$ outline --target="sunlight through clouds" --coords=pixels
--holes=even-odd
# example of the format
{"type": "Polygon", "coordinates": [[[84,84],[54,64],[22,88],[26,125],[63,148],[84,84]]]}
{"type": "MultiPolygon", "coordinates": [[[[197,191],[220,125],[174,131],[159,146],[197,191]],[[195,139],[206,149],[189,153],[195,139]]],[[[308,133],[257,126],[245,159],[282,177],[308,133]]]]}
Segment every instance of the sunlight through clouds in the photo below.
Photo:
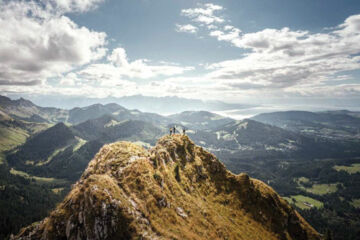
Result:
{"type": "MultiPolygon", "coordinates": [[[[224,20],[217,22],[213,20],[214,27],[205,27],[201,28],[210,36],[221,42],[228,42],[234,47],[240,48],[248,52],[239,58],[210,64],[205,67],[209,72],[204,74],[203,78],[212,79],[233,91],[245,92],[251,90],[258,90],[259,93],[273,89],[277,92],[282,89],[286,92],[294,92],[318,95],[319,91],[315,89],[321,89],[323,93],[348,95],[350,88],[352,93],[359,93],[359,85],[355,84],[348,85],[344,84],[328,87],[322,83],[332,80],[334,76],[343,72],[360,69],[360,44],[360,15],[354,15],[349,17],[341,24],[324,33],[314,33],[304,30],[293,30],[289,28],[275,29],[267,28],[257,32],[244,33],[239,29],[231,25],[223,25],[224,20]]],[[[195,18],[200,15],[209,16],[215,19],[221,17],[216,14],[220,14],[225,9],[220,6],[215,7],[211,4],[206,4],[201,7],[192,9],[185,9],[181,11],[181,15],[188,17],[191,22],[195,22],[195,18]]]]}
{"type": "MultiPolygon", "coordinates": [[[[70,71],[76,67],[80,66],[101,58],[106,54],[106,33],[93,31],[85,27],[80,27],[69,18],[63,15],[58,15],[53,13],[46,7],[41,6],[35,2],[31,1],[13,1],[0,4],[0,23],[1,27],[0,42],[0,85],[28,84],[45,82],[47,78],[57,76],[64,72],[70,71]]],[[[82,6],[81,10],[86,10],[82,6]]]]}

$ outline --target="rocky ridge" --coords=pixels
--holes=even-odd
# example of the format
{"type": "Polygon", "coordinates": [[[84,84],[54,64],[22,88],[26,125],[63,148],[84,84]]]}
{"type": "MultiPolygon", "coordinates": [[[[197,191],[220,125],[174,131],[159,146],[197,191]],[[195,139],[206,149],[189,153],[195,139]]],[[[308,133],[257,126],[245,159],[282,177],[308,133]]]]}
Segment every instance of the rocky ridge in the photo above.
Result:
{"type": "Polygon", "coordinates": [[[186,136],[177,135],[165,136],[160,139],[155,147],[148,150],[129,142],[118,142],[106,145],[98,152],[81,177],[61,204],[44,220],[22,229],[13,239],[206,239],[321,239],[319,234],[284,200],[270,187],[258,180],[250,178],[245,174],[234,175],[212,154],[197,146],[186,136]]]}

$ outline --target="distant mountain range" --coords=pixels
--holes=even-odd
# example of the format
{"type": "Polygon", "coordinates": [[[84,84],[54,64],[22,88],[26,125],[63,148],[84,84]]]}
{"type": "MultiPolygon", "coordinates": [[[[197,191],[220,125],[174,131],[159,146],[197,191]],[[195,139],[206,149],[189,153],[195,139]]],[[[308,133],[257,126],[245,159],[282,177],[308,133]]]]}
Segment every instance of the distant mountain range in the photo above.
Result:
{"type": "Polygon", "coordinates": [[[39,97],[29,96],[36,104],[43,106],[51,106],[63,109],[72,109],[78,107],[84,107],[95,104],[100,104],[105,105],[109,103],[116,103],[128,109],[137,109],[143,112],[152,112],[162,114],[173,114],[185,111],[197,111],[201,110],[210,111],[222,111],[236,109],[252,108],[256,105],[249,104],[233,104],[220,101],[206,101],[195,99],[182,98],[174,96],[157,97],[138,95],[134,95],[132,96],[126,96],[118,98],[114,97],[100,98],[72,97],[68,97],[48,96],[44,97],[38,96],[39,97]]]}
{"type": "MultiPolygon", "coordinates": [[[[206,111],[188,111],[167,116],[151,113],[145,113],[138,110],[129,110],[117,104],[113,103],[104,105],[96,104],[85,107],[68,110],[40,107],[25,99],[11,100],[5,97],[0,97],[0,109],[7,120],[2,121],[3,131],[9,131],[5,124],[11,119],[13,128],[16,123],[16,128],[25,134],[23,142],[28,137],[25,143],[17,148],[13,153],[9,152],[7,157],[9,165],[38,176],[74,179],[78,178],[92,156],[103,144],[121,140],[137,141],[144,146],[154,145],[156,141],[161,135],[168,134],[168,129],[173,126],[178,126],[178,133],[185,127],[189,136],[198,144],[218,154],[224,162],[231,166],[236,166],[232,159],[247,159],[253,159],[262,157],[271,158],[298,157],[306,156],[319,157],[327,157],[353,151],[352,146],[348,148],[341,144],[334,144],[329,137],[323,138],[310,134],[306,134],[309,128],[322,127],[315,132],[321,132],[326,124],[328,129],[343,129],[354,134],[360,120],[351,114],[357,114],[349,112],[329,112],[323,113],[301,112],[283,112],[267,114],[261,114],[253,118],[239,121],[206,111]],[[28,131],[30,122],[33,126],[41,127],[46,130],[34,135],[28,131]],[[91,150],[89,146],[96,147],[91,150]]],[[[229,167],[233,171],[237,172],[237,167],[229,167]]]]}
{"type": "Polygon", "coordinates": [[[232,122],[234,122],[234,119],[233,119],[209,112],[205,111],[185,111],[180,113],[167,116],[170,118],[175,122],[179,123],[185,127],[185,128],[189,128],[198,130],[213,129],[222,125],[232,122]]]}
{"type": "Polygon", "coordinates": [[[137,110],[129,110],[115,103],[105,104],[107,105],[95,104],[85,107],[77,107],[70,110],[48,107],[41,107],[36,105],[30,101],[22,98],[15,100],[2,96],[0,96],[0,111],[5,114],[15,119],[29,122],[46,123],[57,123],[61,122],[73,124],[81,123],[90,119],[95,119],[105,115],[112,115],[119,120],[124,120],[128,119],[137,120],[142,120],[152,122],[156,124],[166,124],[170,119],[154,113],[144,113],[137,110]]]}

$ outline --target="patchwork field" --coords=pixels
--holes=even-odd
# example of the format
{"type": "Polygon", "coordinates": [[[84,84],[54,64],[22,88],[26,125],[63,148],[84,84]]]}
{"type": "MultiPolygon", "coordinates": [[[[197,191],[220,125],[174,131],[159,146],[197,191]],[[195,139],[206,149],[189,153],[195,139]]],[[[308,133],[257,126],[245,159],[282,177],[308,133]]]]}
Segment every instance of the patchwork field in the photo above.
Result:
{"type": "Polygon", "coordinates": [[[338,184],[340,184],[341,183],[323,184],[317,184],[305,177],[301,177],[299,178],[295,178],[294,180],[297,184],[299,189],[303,190],[310,193],[318,195],[323,195],[333,193],[337,191],[338,189],[338,184]]]}
{"type": "Polygon", "coordinates": [[[353,199],[350,203],[353,207],[358,208],[360,208],[360,199],[353,199]]]}
{"type": "Polygon", "coordinates": [[[310,209],[314,207],[317,208],[321,208],[323,207],[323,203],[322,202],[312,198],[306,196],[300,195],[295,195],[293,196],[287,197],[283,197],[285,200],[289,202],[289,204],[295,205],[297,207],[303,209],[310,209]]]}
{"type": "Polygon", "coordinates": [[[36,181],[36,183],[44,185],[47,184],[65,184],[69,181],[62,179],[50,178],[33,176],[28,174],[28,173],[11,168],[10,172],[11,174],[21,176],[28,179],[32,179],[36,181]]]}
{"type": "Polygon", "coordinates": [[[301,177],[296,179],[295,180],[299,185],[303,183],[308,183],[311,181],[307,178],[305,177],[301,177]]]}
{"type": "Polygon", "coordinates": [[[323,195],[333,193],[337,191],[337,187],[338,183],[335,183],[331,184],[313,184],[311,188],[299,187],[302,189],[310,193],[318,195],[323,195]]]}
{"type": "Polygon", "coordinates": [[[338,171],[345,171],[350,174],[353,174],[360,173],[360,163],[356,163],[354,164],[353,164],[349,166],[337,166],[339,165],[334,166],[334,169],[338,171]]]}

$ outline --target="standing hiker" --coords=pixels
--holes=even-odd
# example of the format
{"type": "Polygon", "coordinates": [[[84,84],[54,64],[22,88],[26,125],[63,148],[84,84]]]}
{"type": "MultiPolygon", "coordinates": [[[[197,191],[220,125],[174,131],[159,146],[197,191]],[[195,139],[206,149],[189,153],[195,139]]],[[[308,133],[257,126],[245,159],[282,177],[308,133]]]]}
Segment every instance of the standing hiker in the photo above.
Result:
{"type": "Polygon", "coordinates": [[[181,130],[183,131],[183,135],[186,135],[186,131],[185,127],[181,130]]]}
{"type": "Polygon", "coordinates": [[[170,126],[170,137],[172,134],[172,128],[170,126]]]}

